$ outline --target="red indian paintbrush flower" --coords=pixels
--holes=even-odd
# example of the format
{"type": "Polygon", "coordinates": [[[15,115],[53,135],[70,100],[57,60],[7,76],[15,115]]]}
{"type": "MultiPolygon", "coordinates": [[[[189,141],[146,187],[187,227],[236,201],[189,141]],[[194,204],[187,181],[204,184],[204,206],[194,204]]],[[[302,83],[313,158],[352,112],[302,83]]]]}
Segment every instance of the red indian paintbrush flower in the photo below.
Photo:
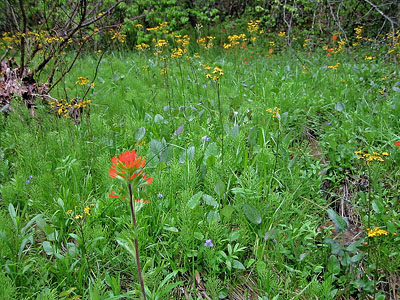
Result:
{"type": "Polygon", "coordinates": [[[135,150],[125,152],[121,154],[117,157],[112,157],[112,168],[109,169],[109,176],[113,178],[124,179],[130,182],[138,180],[143,179],[145,180],[145,184],[149,184],[153,182],[153,178],[149,177],[143,173],[143,169],[145,165],[146,159],[141,156],[138,156],[135,150]]]}
{"type": "Polygon", "coordinates": [[[396,146],[400,146],[400,142],[395,142],[394,145],[396,146]]]}

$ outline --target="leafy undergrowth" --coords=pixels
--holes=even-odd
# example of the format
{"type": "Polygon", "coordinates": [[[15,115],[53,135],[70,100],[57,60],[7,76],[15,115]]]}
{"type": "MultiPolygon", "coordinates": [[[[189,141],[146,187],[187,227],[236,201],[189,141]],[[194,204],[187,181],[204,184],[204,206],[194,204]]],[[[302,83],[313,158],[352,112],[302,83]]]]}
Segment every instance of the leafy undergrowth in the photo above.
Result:
{"type": "MultiPolygon", "coordinates": [[[[0,183],[1,193],[0,232],[0,296],[12,299],[137,299],[140,287],[136,271],[128,204],[108,195],[117,188],[108,173],[112,157],[133,148],[146,159],[146,173],[155,179],[140,196],[147,202],[137,214],[138,237],[145,284],[149,299],[373,299],[395,299],[399,289],[400,261],[398,250],[400,163],[400,148],[394,144],[400,140],[399,80],[395,65],[385,63],[384,58],[366,59],[358,52],[328,56],[324,53],[285,53],[266,56],[251,48],[238,52],[211,51],[172,60],[160,60],[142,53],[122,53],[105,55],[100,64],[96,80],[88,95],[92,104],[78,125],[69,119],[52,115],[46,106],[37,105],[35,120],[16,99],[12,114],[1,114],[0,183]]],[[[82,96],[86,89],[85,84],[76,84],[95,73],[97,58],[89,55],[81,59],[67,81],[56,92],[61,99],[66,91],[73,97],[82,96]]]]}

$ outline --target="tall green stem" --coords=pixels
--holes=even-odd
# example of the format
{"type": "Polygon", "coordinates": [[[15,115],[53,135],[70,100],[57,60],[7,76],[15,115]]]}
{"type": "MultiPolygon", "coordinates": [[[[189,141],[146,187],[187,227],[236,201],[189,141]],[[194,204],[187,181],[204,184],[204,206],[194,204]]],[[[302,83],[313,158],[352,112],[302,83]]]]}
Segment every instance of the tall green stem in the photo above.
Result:
{"type": "Polygon", "coordinates": [[[128,184],[130,200],[130,206],[131,210],[132,222],[134,229],[135,235],[134,242],[135,246],[136,260],[138,275],[141,287],[143,298],[145,300],[146,300],[145,290],[144,287],[144,283],[141,270],[140,264],[139,251],[136,227],[135,210],[134,212],[133,195],[132,188],[131,184],[128,184]]]}
{"type": "Polygon", "coordinates": [[[370,223],[371,217],[371,175],[370,168],[371,167],[367,166],[368,174],[368,228],[372,229],[371,228],[371,221],[370,223]]]}
{"type": "Polygon", "coordinates": [[[222,166],[224,166],[224,132],[222,114],[222,110],[220,96],[220,82],[217,82],[217,93],[218,103],[219,115],[221,130],[221,138],[222,152],[221,150],[222,158],[222,166]]]}

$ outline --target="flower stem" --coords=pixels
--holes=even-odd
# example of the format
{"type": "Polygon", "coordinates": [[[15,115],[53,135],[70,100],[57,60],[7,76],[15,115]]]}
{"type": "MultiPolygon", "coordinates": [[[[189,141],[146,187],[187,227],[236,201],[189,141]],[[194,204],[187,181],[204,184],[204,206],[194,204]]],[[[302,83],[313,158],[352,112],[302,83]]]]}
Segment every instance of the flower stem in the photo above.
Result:
{"type": "Polygon", "coordinates": [[[222,163],[222,168],[224,165],[224,131],[222,115],[222,110],[220,96],[220,84],[221,83],[217,82],[217,91],[218,105],[219,115],[221,130],[221,145],[222,163]]]}
{"type": "Polygon", "coordinates": [[[144,287],[144,283],[141,270],[140,264],[139,251],[138,242],[136,234],[136,224],[135,213],[133,203],[133,198],[132,187],[130,183],[128,185],[129,190],[130,202],[131,213],[132,219],[132,223],[134,228],[135,234],[134,242],[135,244],[136,261],[137,267],[138,275],[141,287],[143,298],[145,300],[146,300],[145,290],[144,287]]]}

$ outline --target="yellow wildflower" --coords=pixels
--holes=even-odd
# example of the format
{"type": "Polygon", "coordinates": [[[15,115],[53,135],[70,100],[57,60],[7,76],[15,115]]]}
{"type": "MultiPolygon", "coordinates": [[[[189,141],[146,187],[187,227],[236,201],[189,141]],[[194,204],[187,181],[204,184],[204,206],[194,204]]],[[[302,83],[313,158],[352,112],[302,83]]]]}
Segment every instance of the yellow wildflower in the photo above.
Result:
{"type": "Polygon", "coordinates": [[[90,212],[90,207],[88,206],[87,205],[84,209],[84,213],[87,215],[91,215],[90,212]]]}
{"type": "Polygon", "coordinates": [[[373,229],[372,230],[368,228],[367,227],[368,237],[378,237],[383,235],[387,236],[388,235],[388,231],[387,231],[383,229],[379,229],[381,228],[377,227],[373,229]]]}

